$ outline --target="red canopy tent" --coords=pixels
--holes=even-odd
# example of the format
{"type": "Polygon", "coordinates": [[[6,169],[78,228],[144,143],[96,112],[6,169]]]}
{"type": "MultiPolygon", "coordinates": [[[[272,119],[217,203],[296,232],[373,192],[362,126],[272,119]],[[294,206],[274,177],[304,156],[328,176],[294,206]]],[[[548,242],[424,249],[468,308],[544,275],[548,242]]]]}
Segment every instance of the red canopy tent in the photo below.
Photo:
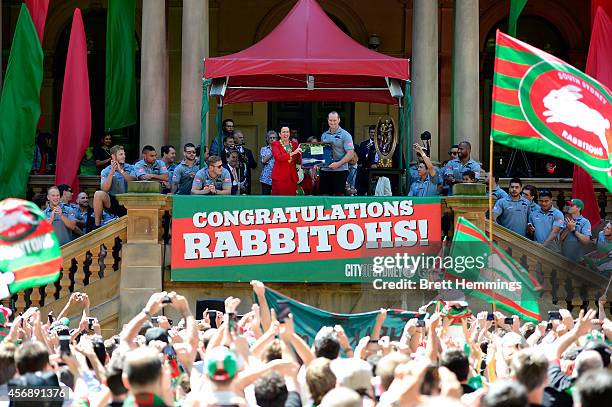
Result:
{"type": "Polygon", "coordinates": [[[268,35],[256,44],[238,53],[205,60],[205,78],[212,79],[211,96],[221,97],[224,104],[261,101],[316,101],[373,102],[391,104],[401,103],[403,82],[409,79],[409,60],[392,57],[373,51],[356,42],[337,27],[315,0],[299,0],[282,22],[268,35]]]}

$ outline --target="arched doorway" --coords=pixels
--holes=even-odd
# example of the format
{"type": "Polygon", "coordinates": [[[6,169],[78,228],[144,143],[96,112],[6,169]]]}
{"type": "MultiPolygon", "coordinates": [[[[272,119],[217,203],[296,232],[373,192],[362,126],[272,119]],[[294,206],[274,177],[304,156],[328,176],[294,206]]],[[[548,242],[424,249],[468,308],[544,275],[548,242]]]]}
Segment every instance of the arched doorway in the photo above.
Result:
{"type": "MultiPolygon", "coordinates": [[[[499,176],[538,177],[572,177],[573,164],[563,160],[550,156],[519,151],[514,153],[515,157],[514,164],[510,166],[513,149],[503,145],[495,144],[494,149],[494,170],[499,176]],[[556,165],[555,173],[548,173],[547,168],[547,163],[552,163],[556,165]],[[527,168],[525,161],[528,163],[531,171],[527,168]]],[[[520,18],[517,38],[564,60],[568,61],[569,49],[563,37],[557,28],[545,19],[538,16],[525,15],[520,18]]],[[[491,111],[492,84],[493,80],[495,51],[495,37],[497,29],[507,33],[507,18],[498,22],[488,33],[482,57],[482,84],[481,88],[482,112],[483,146],[488,144],[491,125],[490,121],[491,111]]],[[[489,155],[482,158],[488,168],[489,155]]]]}
{"type": "MultiPolygon", "coordinates": [[[[92,119],[91,146],[97,145],[104,131],[106,62],[106,30],[107,10],[100,8],[82,10],[83,21],[86,35],[88,58],[87,58],[89,78],[91,111],[92,119]]],[[[53,101],[55,113],[53,127],[57,134],[59,126],[62,93],[67,53],[72,23],[71,19],[59,36],[55,50],[54,67],[53,101]]],[[[133,161],[139,157],[139,126],[138,121],[136,125],[112,132],[115,143],[123,145],[126,150],[128,161],[133,161]]],[[[135,32],[134,37],[136,44],[136,67],[137,109],[139,109],[140,69],[140,44],[135,32]]]]}

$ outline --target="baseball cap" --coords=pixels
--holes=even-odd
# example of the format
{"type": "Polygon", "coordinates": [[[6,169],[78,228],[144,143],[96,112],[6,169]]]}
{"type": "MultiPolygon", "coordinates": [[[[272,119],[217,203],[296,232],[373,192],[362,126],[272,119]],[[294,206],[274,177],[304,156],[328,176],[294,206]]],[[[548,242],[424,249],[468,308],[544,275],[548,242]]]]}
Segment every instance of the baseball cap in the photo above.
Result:
{"type": "Polygon", "coordinates": [[[214,381],[222,381],[230,379],[234,377],[238,369],[238,364],[236,356],[233,351],[223,346],[219,346],[206,353],[205,366],[207,376],[214,381]]]}
{"type": "Polygon", "coordinates": [[[370,364],[362,359],[354,358],[341,358],[331,361],[330,368],[336,377],[337,382],[343,386],[356,391],[362,389],[368,389],[371,387],[372,373],[372,369],[370,364]]]}
{"type": "Polygon", "coordinates": [[[571,200],[567,203],[571,206],[575,205],[576,206],[580,208],[581,210],[584,209],[584,202],[581,200],[576,198],[571,200]]]}

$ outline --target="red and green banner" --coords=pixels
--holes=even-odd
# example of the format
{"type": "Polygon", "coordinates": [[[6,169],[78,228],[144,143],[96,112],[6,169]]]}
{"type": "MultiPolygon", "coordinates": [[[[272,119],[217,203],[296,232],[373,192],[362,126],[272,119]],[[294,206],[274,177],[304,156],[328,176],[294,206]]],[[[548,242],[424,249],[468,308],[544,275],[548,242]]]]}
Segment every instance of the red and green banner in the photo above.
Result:
{"type": "Polygon", "coordinates": [[[362,276],[354,270],[373,265],[374,256],[392,256],[401,253],[419,255],[439,252],[441,224],[440,198],[372,197],[327,197],[305,196],[298,197],[264,196],[177,196],[173,200],[172,247],[172,281],[222,281],[233,282],[257,280],[273,282],[360,282],[362,276]]]}
{"type": "Polygon", "coordinates": [[[43,54],[38,35],[26,4],[22,4],[17,22],[3,84],[0,107],[0,199],[15,197],[25,197],[27,184],[33,160],[36,129],[40,113],[40,92],[43,76],[43,54]]]}
{"type": "Polygon", "coordinates": [[[612,145],[612,96],[607,88],[589,76],[555,57],[498,31],[497,36],[491,127],[491,137],[493,141],[515,148],[559,157],[578,164],[609,190],[612,190],[612,170],[610,152],[612,145]]]}
{"type": "Polygon", "coordinates": [[[34,203],[17,199],[8,199],[0,202],[0,299],[11,296],[17,292],[35,287],[53,283],[59,278],[62,262],[60,246],[52,226],[41,211],[34,203]]]}
{"type": "Polygon", "coordinates": [[[500,308],[518,315],[524,319],[534,321],[541,321],[538,302],[539,296],[539,285],[520,264],[489,240],[485,234],[473,224],[464,218],[460,216],[457,221],[449,256],[456,259],[475,258],[479,256],[485,256],[486,266],[481,268],[477,263],[470,266],[458,261],[452,263],[456,265],[461,264],[461,267],[450,267],[446,269],[446,278],[455,281],[455,287],[467,294],[475,296],[490,303],[495,304],[500,308]]]}

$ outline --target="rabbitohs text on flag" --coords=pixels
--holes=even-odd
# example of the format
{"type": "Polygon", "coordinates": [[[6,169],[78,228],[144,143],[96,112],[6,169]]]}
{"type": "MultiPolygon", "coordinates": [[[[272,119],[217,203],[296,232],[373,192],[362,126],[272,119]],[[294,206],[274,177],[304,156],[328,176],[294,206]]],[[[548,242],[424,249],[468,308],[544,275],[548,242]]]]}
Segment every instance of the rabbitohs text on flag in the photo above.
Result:
{"type": "Polygon", "coordinates": [[[589,76],[555,57],[498,31],[497,37],[491,124],[491,139],[495,142],[528,151],[556,156],[580,165],[596,180],[603,184],[608,190],[612,190],[610,149],[612,145],[611,123],[612,119],[612,96],[607,88],[589,76]]]}
{"type": "MultiPolygon", "coordinates": [[[[488,239],[484,233],[473,224],[460,216],[457,222],[449,255],[454,258],[473,258],[484,255],[487,259],[487,267],[481,269],[476,265],[459,268],[447,268],[445,278],[455,281],[456,287],[467,294],[474,296],[493,304],[500,308],[518,315],[525,320],[536,321],[541,320],[538,302],[540,286],[519,263],[488,239]]],[[[456,261],[452,264],[462,264],[456,261]]]]}

